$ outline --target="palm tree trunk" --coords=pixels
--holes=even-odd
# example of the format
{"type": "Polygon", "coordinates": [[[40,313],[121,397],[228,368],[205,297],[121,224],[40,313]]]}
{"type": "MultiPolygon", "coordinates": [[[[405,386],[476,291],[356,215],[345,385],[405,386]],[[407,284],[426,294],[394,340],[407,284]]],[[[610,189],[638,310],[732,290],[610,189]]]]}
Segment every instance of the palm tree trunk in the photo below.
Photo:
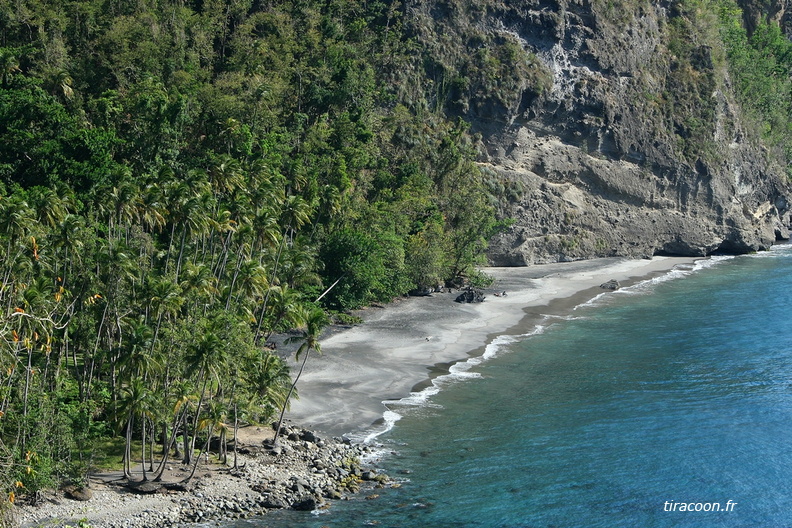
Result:
{"type": "Polygon", "coordinates": [[[225,310],[228,311],[236,281],[238,277],[240,271],[241,265],[243,245],[240,243],[240,250],[237,256],[237,262],[234,274],[229,288],[229,292],[228,297],[226,301],[225,310]]]}
{"type": "Polygon", "coordinates": [[[202,404],[205,396],[205,391],[209,376],[207,373],[204,378],[202,389],[198,404],[196,408],[196,413],[193,422],[193,435],[191,443],[187,441],[187,432],[185,431],[185,450],[183,462],[188,465],[192,459],[195,443],[197,436],[197,429],[199,421],[202,404]]]}
{"type": "Polygon", "coordinates": [[[173,239],[175,235],[175,230],[176,224],[175,221],[172,225],[171,232],[169,240],[168,249],[166,256],[164,269],[164,273],[167,274],[168,267],[169,261],[171,255],[173,243],[173,239]]]}
{"type": "Polygon", "coordinates": [[[152,417],[151,424],[151,429],[149,443],[149,471],[152,472],[154,471],[154,456],[156,437],[156,425],[152,417]]]}
{"type": "Polygon", "coordinates": [[[182,481],[185,483],[189,482],[194,476],[201,457],[208,449],[213,434],[214,428],[213,424],[209,429],[208,436],[204,447],[196,458],[193,464],[190,475],[182,481]]]}
{"type": "MultiPolygon", "coordinates": [[[[182,424],[183,421],[186,416],[186,408],[178,417],[176,422],[173,424],[173,428],[169,439],[163,446],[163,457],[156,471],[155,481],[161,481],[170,453],[170,451],[175,442],[176,437],[178,430],[182,424]]],[[[185,431],[184,437],[187,436],[185,431]]]]}
{"type": "Polygon", "coordinates": [[[132,438],[133,416],[130,414],[128,418],[126,432],[125,440],[124,459],[124,475],[130,480],[132,476],[131,471],[131,446],[132,438]]]}
{"type": "Polygon", "coordinates": [[[220,447],[222,464],[227,466],[227,427],[225,427],[221,430],[220,439],[220,447]]]}
{"type": "MultiPolygon", "coordinates": [[[[272,277],[269,282],[270,286],[273,285],[276,278],[283,247],[284,247],[287,233],[291,228],[291,219],[281,239],[276,257],[276,261],[273,270],[272,277]]],[[[264,299],[259,320],[257,326],[254,338],[256,345],[259,341],[259,334],[263,320],[265,314],[270,293],[270,288],[267,288],[267,292],[264,299]]]]}
{"type": "Polygon", "coordinates": [[[234,460],[233,467],[235,470],[238,469],[238,450],[237,452],[238,444],[238,431],[239,427],[238,414],[238,407],[236,401],[234,404],[234,448],[233,446],[234,460]]]}
{"type": "Polygon", "coordinates": [[[178,255],[176,271],[175,276],[175,283],[178,284],[179,275],[183,256],[183,252],[186,240],[186,235],[187,231],[186,226],[183,229],[180,245],[179,255],[178,255]]]}
{"type": "Polygon", "coordinates": [[[143,482],[148,480],[146,470],[146,458],[145,454],[146,450],[146,419],[144,415],[141,420],[141,458],[142,478],[143,482]]]}
{"type": "Polygon", "coordinates": [[[272,445],[277,445],[282,426],[283,420],[289,400],[303,371],[311,350],[310,346],[306,351],[304,358],[299,371],[292,384],[283,404],[272,445]]]}

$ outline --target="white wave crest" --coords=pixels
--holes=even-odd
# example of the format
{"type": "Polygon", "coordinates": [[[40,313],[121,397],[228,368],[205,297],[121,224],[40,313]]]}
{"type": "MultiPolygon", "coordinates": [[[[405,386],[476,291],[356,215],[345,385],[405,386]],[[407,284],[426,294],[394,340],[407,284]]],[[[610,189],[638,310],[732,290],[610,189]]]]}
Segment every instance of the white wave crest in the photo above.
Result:
{"type": "Polygon", "coordinates": [[[621,288],[617,290],[608,291],[598,294],[593,298],[574,307],[573,310],[598,306],[620,295],[632,295],[649,293],[658,285],[670,281],[686,277],[692,274],[712,267],[737,257],[730,255],[714,255],[709,257],[694,261],[692,264],[685,264],[679,265],[659,276],[644,280],[630,286],[621,288]]]}
{"type": "MultiPolygon", "coordinates": [[[[387,409],[383,414],[383,426],[363,434],[362,443],[371,444],[380,436],[392,430],[397,422],[403,417],[400,413],[394,411],[391,407],[412,407],[441,408],[442,406],[432,403],[431,398],[442,390],[442,387],[450,382],[481,378],[481,374],[476,372],[470,372],[471,369],[497,356],[498,352],[505,346],[531,336],[541,334],[547,325],[537,324],[531,332],[519,335],[504,335],[498,336],[487,345],[484,352],[481,356],[473,357],[455,363],[449,367],[448,373],[437,377],[431,380],[431,384],[422,390],[411,392],[409,396],[393,400],[386,400],[382,402],[387,409]]],[[[545,316],[546,319],[553,316],[545,316]]]]}
{"type": "Polygon", "coordinates": [[[383,414],[383,425],[375,430],[370,430],[363,433],[362,438],[352,438],[352,440],[367,444],[371,444],[380,436],[387,433],[393,429],[398,421],[402,419],[402,415],[391,410],[386,410],[383,414]]]}

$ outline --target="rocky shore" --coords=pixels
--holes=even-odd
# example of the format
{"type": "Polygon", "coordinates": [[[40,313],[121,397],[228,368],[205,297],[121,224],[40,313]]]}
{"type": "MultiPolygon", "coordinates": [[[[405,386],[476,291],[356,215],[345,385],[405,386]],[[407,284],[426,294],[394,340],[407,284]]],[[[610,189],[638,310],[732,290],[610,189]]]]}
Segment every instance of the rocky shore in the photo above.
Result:
{"type": "Polygon", "coordinates": [[[137,485],[109,474],[92,476],[90,489],[81,502],[67,497],[68,493],[62,490],[41,496],[37,505],[18,505],[15,509],[17,523],[24,528],[47,528],[88,525],[94,528],[161,528],[182,527],[191,523],[242,518],[263,515],[269,510],[287,508],[308,511],[330,507],[333,500],[341,500],[362,489],[394,485],[387,476],[363,465],[366,458],[372,456],[372,448],[336,438],[331,440],[322,438],[310,431],[290,426],[275,449],[267,448],[260,439],[264,428],[255,428],[259,434],[249,435],[257,440],[239,446],[239,469],[235,470],[225,466],[202,467],[191,482],[185,485],[179,482],[187,468],[172,467],[162,482],[137,485]]]}

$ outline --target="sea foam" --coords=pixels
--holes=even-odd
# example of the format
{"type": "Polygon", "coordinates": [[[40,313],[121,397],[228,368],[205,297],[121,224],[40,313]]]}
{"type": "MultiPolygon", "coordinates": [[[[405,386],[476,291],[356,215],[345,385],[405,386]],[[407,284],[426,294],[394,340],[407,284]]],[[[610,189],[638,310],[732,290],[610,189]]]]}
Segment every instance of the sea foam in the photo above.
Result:
{"type": "MultiPolygon", "coordinates": [[[[441,375],[432,379],[430,384],[422,390],[411,392],[409,396],[398,399],[382,401],[387,410],[383,413],[382,424],[375,429],[366,431],[362,436],[363,443],[371,444],[380,436],[392,430],[403,415],[393,410],[393,408],[442,408],[442,406],[432,403],[431,398],[440,392],[444,386],[450,383],[481,378],[481,374],[477,372],[470,372],[471,369],[497,356],[499,351],[510,344],[517,342],[525,338],[542,333],[547,326],[543,324],[538,324],[528,333],[517,335],[500,335],[487,344],[482,355],[468,358],[454,363],[449,368],[447,374],[441,375]]],[[[553,316],[544,316],[548,318],[553,316]]]]}
{"type": "Polygon", "coordinates": [[[681,264],[661,275],[640,281],[630,286],[621,288],[617,290],[608,290],[597,295],[593,298],[574,307],[573,310],[598,306],[610,300],[619,295],[641,295],[652,292],[657,285],[670,281],[680,279],[730,260],[737,257],[730,255],[713,255],[713,256],[695,261],[691,264],[681,264]]]}
{"type": "MultiPolygon", "coordinates": [[[[414,408],[442,408],[432,402],[432,397],[439,393],[445,385],[449,383],[481,378],[481,373],[471,371],[471,369],[497,356],[504,347],[529,337],[543,333],[554,319],[565,320],[573,320],[583,318],[577,315],[543,315],[542,323],[536,325],[532,331],[519,335],[499,335],[487,344],[482,355],[468,358],[457,362],[449,367],[448,373],[432,379],[430,384],[422,390],[412,392],[406,397],[382,402],[387,410],[383,413],[382,422],[375,429],[364,432],[361,436],[363,443],[371,444],[380,436],[392,430],[403,415],[393,409],[414,408]]],[[[691,264],[679,265],[659,276],[641,281],[631,286],[604,292],[585,302],[575,306],[573,310],[597,306],[612,299],[614,295],[636,295],[650,293],[658,284],[682,278],[732,259],[736,257],[718,255],[695,261],[691,264]]]]}

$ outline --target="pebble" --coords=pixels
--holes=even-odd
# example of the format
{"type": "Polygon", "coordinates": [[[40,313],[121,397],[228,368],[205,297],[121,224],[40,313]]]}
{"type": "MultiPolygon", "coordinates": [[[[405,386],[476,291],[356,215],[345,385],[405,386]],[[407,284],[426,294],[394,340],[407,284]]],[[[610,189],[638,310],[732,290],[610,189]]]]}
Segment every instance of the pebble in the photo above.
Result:
{"type": "Polygon", "coordinates": [[[59,504],[47,501],[41,506],[16,507],[16,517],[20,527],[62,527],[84,518],[95,528],[173,528],[190,523],[263,515],[270,508],[298,506],[304,508],[306,504],[325,505],[325,499],[337,500],[346,498],[340,490],[346,490],[342,481],[352,475],[368,480],[376,476],[378,481],[388,481],[387,477],[370,468],[361,468],[359,458],[372,452],[370,447],[353,444],[346,439],[322,440],[312,433],[299,428],[290,428],[280,441],[281,449],[278,456],[266,452],[242,458],[242,468],[233,475],[220,473],[207,478],[202,476],[196,486],[202,491],[178,492],[178,496],[158,494],[152,495],[128,495],[110,488],[96,492],[91,500],[81,503],[88,507],[79,510],[79,517],[74,517],[74,502],[61,497],[54,497],[59,504]]]}

